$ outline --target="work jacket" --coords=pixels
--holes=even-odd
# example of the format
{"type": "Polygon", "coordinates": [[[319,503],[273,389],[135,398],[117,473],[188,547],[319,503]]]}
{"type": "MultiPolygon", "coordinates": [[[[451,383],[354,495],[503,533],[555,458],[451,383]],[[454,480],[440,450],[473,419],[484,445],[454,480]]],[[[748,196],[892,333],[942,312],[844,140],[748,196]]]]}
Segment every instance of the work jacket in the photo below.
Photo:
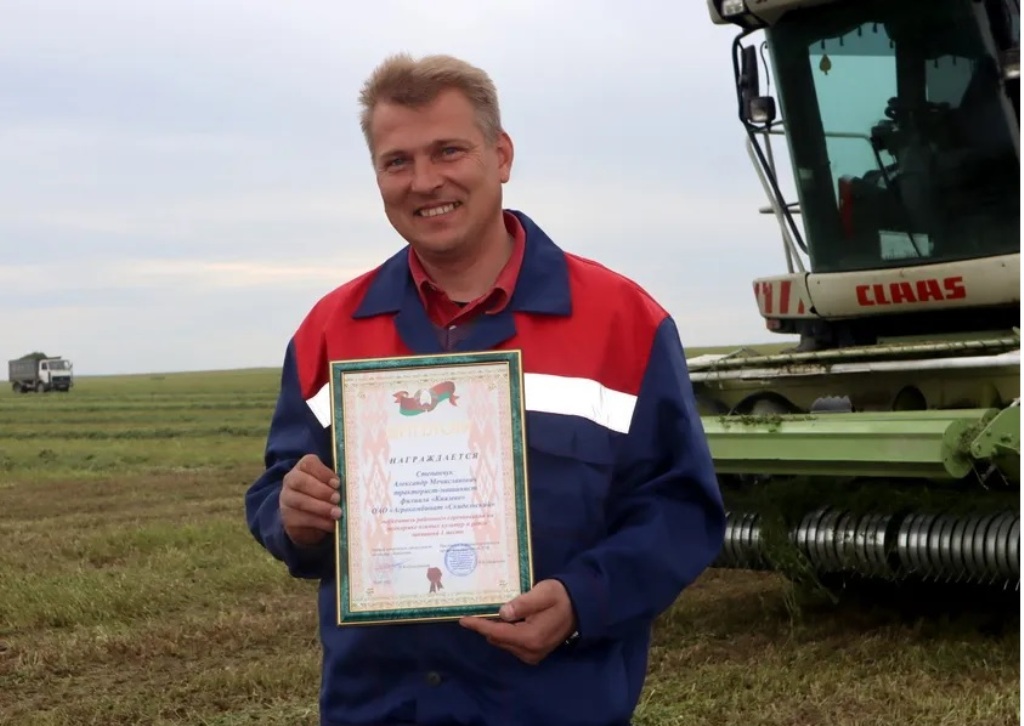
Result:
{"type": "Polygon", "coordinates": [[[265,451],[266,472],[246,492],[247,523],[256,539],[296,577],[319,579],[319,632],[324,654],[319,708],[323,725],[412,724],[503,726],[618,726],[628,724],[643,689],[652,623],[717,556],[726,530],[723,505],[697,410],[676,325],[666,311],[635,283],[591,261],[563,252],[528,216],[515,211],[526,232],[525,256],[512,298],[500,314],[480,314],[467,335],[458,338],[457,350],[520,349],[524,373],[525,427],[534,581],[555,578],[565,585],[577,618],[579,640],[556,649],[538,665],[529,665],[454,622],[338,627],[333,537],[314,550],[299,550],[285,535],[278,506],[283,476],[306,454],[313,453],[331,467],[332,445],[328,376],[330,360],[446,353],[410,277],[407,249],[323,297],[301,323],[286,348],[279,395],[265,451]]]}

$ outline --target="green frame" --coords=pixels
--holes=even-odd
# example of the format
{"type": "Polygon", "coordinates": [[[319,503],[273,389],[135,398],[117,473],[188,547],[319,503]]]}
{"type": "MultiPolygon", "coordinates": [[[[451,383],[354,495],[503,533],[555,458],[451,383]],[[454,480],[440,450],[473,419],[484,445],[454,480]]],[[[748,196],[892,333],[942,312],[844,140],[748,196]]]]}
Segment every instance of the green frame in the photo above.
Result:
{"type": "Polygon", "coordinates": [[[346,512],[348,499],[345,474],[346,446],[344,426],[338,423],[344,420],[343,379],[347,374],[374,371],[425,369],[447,369],[470,365],[506,363],[509,370],[509,399],[511,415],[512,449],[517,552],[520,592],[526,593],[534,583],[525,428],[525,398],[522,350],[509,350],[420,355],[330,361],[331,434],[333,442],[333,468],[341,482],[339,488],[342,516],[336,524],[334,537],[335,565],[336,625],[343,626],[442,621],[452,621],[468,616],[496,617],[504,601],[461,606],[441,606],[353,612],[350,608],[350,584],[348,546],[349,535],[346,512]]]}

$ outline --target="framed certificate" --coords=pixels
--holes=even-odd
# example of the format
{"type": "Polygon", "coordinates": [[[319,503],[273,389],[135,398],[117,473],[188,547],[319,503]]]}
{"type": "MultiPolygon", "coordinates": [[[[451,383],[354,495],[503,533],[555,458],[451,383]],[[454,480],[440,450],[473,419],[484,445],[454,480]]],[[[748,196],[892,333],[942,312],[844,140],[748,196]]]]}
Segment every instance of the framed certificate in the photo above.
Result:
{"type": "Polygon", "coordinates": [[[497,615],[500,605],[531,588],[533,579],[524,430],[522,351],[514,350],[330,362],[330,381],[334,468],[340,479],[342,516],[335,528],[337,625],[352,625],[397,622],[452,620],[469,615],[497,615]]]}

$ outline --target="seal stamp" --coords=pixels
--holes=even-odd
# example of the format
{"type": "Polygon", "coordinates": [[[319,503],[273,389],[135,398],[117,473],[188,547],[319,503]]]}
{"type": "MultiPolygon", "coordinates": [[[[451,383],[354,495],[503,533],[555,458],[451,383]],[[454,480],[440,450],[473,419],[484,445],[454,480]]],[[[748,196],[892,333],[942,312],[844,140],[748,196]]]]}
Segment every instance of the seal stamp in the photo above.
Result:
{"type": "Polygon", "coordinates": [[[446,550],[445,555],[445,566],[452,575],[459,576],[466,576],[472,573],[476,569],[477,563],[477,554],[475,549],[472,545],[462,543],[453,545],[446,550]]]}

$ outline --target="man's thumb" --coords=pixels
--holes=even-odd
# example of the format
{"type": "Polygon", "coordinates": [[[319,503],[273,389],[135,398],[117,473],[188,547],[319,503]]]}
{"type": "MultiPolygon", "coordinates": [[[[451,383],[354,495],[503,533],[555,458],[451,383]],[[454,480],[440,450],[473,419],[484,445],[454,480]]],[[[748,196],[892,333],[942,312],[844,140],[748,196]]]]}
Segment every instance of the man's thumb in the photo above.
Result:
{"type": "Polygon", "coordinates": [[[534,587],[533,589],[514,598],[502,606],[499,611],[499,617],[508,622],[513,622],[525,619],[531,615],[550,606],[550,598],[545,587],[534,587]]]}

